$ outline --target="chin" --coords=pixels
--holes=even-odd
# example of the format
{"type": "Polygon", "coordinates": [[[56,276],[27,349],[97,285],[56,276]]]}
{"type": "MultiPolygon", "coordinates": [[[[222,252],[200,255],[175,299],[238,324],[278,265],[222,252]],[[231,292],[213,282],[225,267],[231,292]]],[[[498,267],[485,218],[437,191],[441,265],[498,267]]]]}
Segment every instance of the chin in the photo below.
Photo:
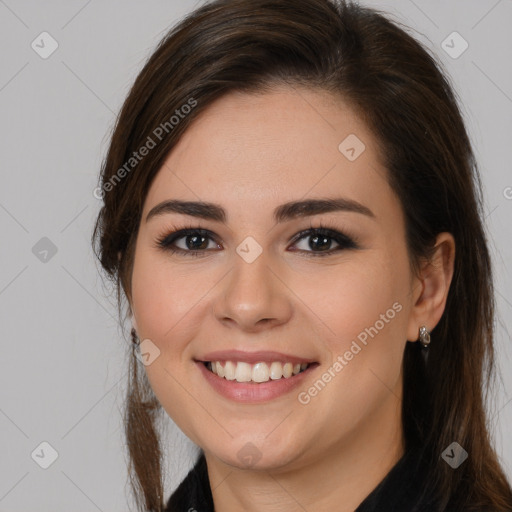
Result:
{"type": "Polygon", "coordinates": [[[242,438],[233,439],[230,443],[230,447],[226,444],[210,446],[205,446],[204,451],[217,458],[225,464],[234,468],[244,470],[265,471],[282,469],[291,465],[300,455],[298,448],[289,439],[284,441],[284,443],[261,439],[261,435],[252,437],[247,435],[242,438]]]}

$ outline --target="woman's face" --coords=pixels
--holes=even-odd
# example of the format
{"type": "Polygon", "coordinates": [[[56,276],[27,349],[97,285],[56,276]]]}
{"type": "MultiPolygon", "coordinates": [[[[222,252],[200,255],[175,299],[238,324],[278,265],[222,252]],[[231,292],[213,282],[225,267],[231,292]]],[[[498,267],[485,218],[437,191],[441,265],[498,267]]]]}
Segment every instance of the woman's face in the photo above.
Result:
{"type": "Polygon", "coordinates": [[[318,460],[349,446],[389,446],[390,440],[400,443],[401,363],[406,340],[417,340],[418,326],[411,312],[421,287],[411,274],[405,240],[404,221],[400,202],[388,184],[385,169],[379,161],[375,140],[360,118],[341,100],[325,92],[293,88],[280,88],[262,95],[231,93],[218,100],[194,121],[159,171],[147,195],[135,249],[131,303],[144,357],[148,378],[162,406],[181,429],[211,457],[237,467],[288,468],[318,460]],[[188,215],[175,205],[161,206],[170,201],[206,203],[213,206],[187,206],[188,215]],[[192,229],[173,240],[173,231],[192,229]],[[316,234],[307,230],[321,226],[328,230],[316,234]]]}

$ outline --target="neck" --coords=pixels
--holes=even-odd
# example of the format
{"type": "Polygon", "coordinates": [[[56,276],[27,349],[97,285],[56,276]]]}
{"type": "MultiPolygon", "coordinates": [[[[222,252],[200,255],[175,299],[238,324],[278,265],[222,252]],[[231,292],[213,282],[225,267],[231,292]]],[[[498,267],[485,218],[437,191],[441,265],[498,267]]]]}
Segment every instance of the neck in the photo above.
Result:
{"type": "Polygon", "coordinates": [[[389,403],[385,404],[347,437],[322,452],[296,462],[278,470],[251,470],[235,468],[222,462],[214,455],[206,453],[208,472],[216,512],[231,512],[235,510],[243,510],[247,512],[274,512],[286,510],[292,512],[335,510],[342,512],[353,512],[381,481],[404,454],[404,445],[401,422],[400,400],[390,393],[389,403]]]}

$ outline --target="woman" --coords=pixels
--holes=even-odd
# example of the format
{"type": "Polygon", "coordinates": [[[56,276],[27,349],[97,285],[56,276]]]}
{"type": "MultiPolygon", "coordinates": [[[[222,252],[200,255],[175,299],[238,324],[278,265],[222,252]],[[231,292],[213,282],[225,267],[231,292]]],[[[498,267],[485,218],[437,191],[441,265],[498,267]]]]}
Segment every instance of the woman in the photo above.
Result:
{"type": "Polygon", "coordinates": [[[194,11],[165,37],[138,76],[121,111],[101,174],[102,206],[92,238],[103,269],[117,285],[120,314],[125,296],[133,343],[126,413],[126,431],[133,487],[140,510],[267,511],[501,511],[512,510],[512,491],[489,440],[483,400],[493,368],[493,293],[491,267],[482,220],[481,190],[476,164],[459,109],[447,79],[426,50],[405,31],[374,10],[349,3],[320,0],[216,0],[194,11]],[[201,450],[196,466],[169,499],[163,495],[161,446],[157,422],[163,410],[201,450]]]}

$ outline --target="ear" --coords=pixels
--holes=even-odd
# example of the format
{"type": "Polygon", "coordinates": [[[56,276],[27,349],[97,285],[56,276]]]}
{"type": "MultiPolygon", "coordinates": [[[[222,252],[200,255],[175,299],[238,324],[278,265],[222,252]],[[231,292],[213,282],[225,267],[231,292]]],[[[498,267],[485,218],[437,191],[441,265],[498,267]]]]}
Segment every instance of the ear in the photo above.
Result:
{"type": "Polygon", "coordinates": [[[437,325],[443,314],[454,270],[455,252],[455,242],[453,236],[449,233],[441,233],[436,237],[435,249],[431,260],[422,266],[419,277],[415,277],[412,288],[415,291],[407,334],[407,341],[417,341],[419,337],[419,329],[423,324],[430,332],[437,325]]]}

